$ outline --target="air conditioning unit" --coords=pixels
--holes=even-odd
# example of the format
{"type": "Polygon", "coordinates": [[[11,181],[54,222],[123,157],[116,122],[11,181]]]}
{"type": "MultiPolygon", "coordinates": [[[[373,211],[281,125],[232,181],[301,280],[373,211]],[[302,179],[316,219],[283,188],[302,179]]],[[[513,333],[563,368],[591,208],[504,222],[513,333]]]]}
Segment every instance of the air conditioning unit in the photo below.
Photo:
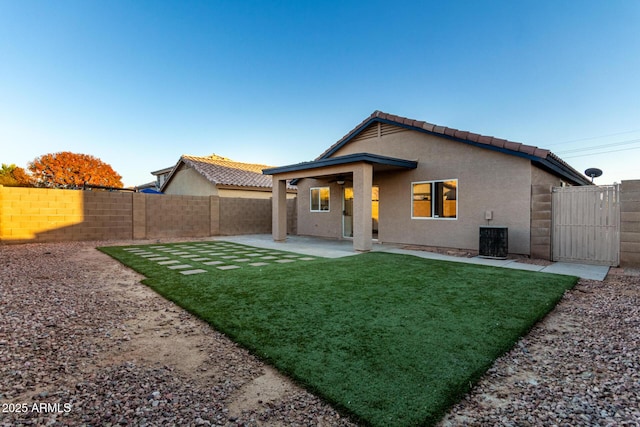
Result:
{"type": "Polygon", "coordinates": [[[499,259],[506,259],[508,254],[508,227],[488,226],[480,226],[479,235],[479,256],[483,257],[499,259]]]}

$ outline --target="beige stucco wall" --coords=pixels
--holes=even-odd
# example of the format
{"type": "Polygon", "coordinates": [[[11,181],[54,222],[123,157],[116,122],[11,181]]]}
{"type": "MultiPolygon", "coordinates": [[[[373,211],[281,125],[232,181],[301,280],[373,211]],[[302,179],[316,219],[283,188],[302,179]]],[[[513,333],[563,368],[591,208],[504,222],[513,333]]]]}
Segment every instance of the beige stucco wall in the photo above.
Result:
{"type": "MultiPolygon", "coordinates": [[[[505,226],[509,228],[509,249],[511,253],[530,254],[530,198],[532,181],[531,164],[529,160],[414,131],[406,131],[384,135],[380,138],[355,139],[340,149],[334,156],[365,152],[418,161],[417,169],[399,172],[374,174],[373,183],[380,188],[379,220],[379,241],[386,242],[427,245],[478,250],[480,225],[505,226]],[[444,180],[458,179],[458,219],[412,219],[411,183],[419,181],[444,180]],[[485,220],[485,211],[492,211],[492,221],[485,220]]],[[[340,186],[332,184],[330,213],[309,213],[309,187],[323,184],[317,180],[305,179],[298,183],[298,233],[302,235],[314,235],[340,238],[342,231],[342,194],[340,186]]]]}
{"type": "Polygon", "coordinates": [[[323,237],[338,238],[342,238],[342,187],[338,184],[329,182],[329,180],[309,179],[305,179],[298,182],[298,196],[297,200],[298,218],[298,234],[303,235],[319,236],[323,237]],[[330,192],[329,211],[321,212],[310,212],[310,188],[317,187],[325,187],[330,186],[330,192]]]}
{"type": "Polygon", "coordinates": [[[168,184],[163,190],[164,194],[175,195],[181,195],[204,196],[218,195],[218,191],[213,184],[192,168],[185,167],[183,162],[175,173],[168,184]]]}
{"type": "MultiPolygon", "coordinates": [[[[196,171],[181,164],[171,180],[164,190],[164,194],[177,195],[210,196],[215,195],[220,197],[229,198],[266,199],[271,199],[271,188],[266,188],[262,190],[246,189],[241,187],[235,188],[218,188],[196,171]]],[[[295,191],[287,194],[287,199],[292,199],[296,197],[295,191]]]]}

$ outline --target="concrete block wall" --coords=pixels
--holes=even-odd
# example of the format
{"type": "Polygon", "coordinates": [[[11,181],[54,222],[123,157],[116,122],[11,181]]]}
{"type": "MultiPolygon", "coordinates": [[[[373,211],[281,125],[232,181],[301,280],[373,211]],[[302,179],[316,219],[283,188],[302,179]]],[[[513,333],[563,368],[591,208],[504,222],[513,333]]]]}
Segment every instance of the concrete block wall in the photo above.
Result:
{"type": "Polygon", "coordinates": [[[130,194],[34,188],[0,187],[0,242],[22,242],[29,241],[42,242],[76,240],[130,239],[132,235],[131,199],[130,194]]]}
{"type": "Polygon", "coordinates": [[[266,234],[271,233],[272,227],[271,215],[272,209],[272,203],[271,199],[256,199],[234,198],[220,198],[220,235],[227,235],[250,234],[266,234]]]}
{"type": "Polygon", "coordinates": [[[620,191],[620,265],[623,267],[640,267],[640,180],[632,180],[630,181],[622,181],[620,191]]]}
{"type": "MultiPolygon", "coordinates": [[[[138,193],[6,187],[0,186],[0,243],[49,242],[87,240],[113,240],[146,239],[176,237],[205,237],[217,235],[271,233],[271,199],[221,198],[213,196],[151,195],[138,193]]],[[[289,222],[289,233],[296,234],[295,199],[288,200],[289,222]]]]}
{"type": "Polygon", "coordinates": [[[144,195],[146,199],[146,238],[187,237],[204,237],[211,236],[211,198],[216,196],[155,195],[144,195]]]}
{"type": "Polygon", "coordinates": [[[552,255],[551,250],[552,214],[552,186],[547,184],[541,185],[533,185],[531,189],[532,192],[531,197],[531,233],[530,254],[531,258],[550,260],[552,255]]]}

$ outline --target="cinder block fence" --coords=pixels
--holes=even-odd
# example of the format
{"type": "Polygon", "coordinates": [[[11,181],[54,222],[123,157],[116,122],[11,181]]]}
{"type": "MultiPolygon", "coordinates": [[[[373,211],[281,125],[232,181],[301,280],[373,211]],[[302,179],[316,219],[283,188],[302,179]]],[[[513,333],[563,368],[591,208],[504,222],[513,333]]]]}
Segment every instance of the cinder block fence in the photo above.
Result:
{"type": "MultiPolygon", "coordinates": [[[[51,242],[87,240],[118,240],[181,237],[206,237],[218,235],[259,234],[271,233],[271,199],[223,198],[216,196],[190,196],[145,194],[141,193],[69,190],[6,187],[0,186],[0,243],[51,242]]],[[[640,267],[640,180],[622,181],[620,192],[620,265],[624,267],[640,267]]],[[[550,189],[534,190],[535,215],[532,222],[532,257],[548,258],[550,253],[551,216],[550,189]]],[[[296,198],[288,201],[288,232],[296,235],[296,198]]]]}
{"type": "MultiPolygon", "coordinates": [[[[216,196],[195,196],[161,195],[125,192],[89,191],[6,187],[0,186],[0,243],[48,242],[90,240],[144,239],[178,237],[205,237],[219,235],[271,233],[271,199],[223,198],[216,196]]],[[[289,231],[295,233],[295,215],[290,215],[289,231]]],[[[294,211],[295,199],[288,201],[290,210],[294,211]]]]}
{"type": "Polygon", "coordinates": [[[640,267],[640,180],[633,180],[631,181],[623,181],[621,185],[620,198],[620,262],[621,266],[633,266],[640,267]]]}

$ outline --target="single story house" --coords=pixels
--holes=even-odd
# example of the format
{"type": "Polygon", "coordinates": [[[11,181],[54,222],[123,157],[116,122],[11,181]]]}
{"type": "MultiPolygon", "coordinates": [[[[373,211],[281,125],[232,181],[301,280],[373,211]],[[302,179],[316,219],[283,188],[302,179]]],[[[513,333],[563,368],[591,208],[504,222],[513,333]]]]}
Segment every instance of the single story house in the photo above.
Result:
{"type": "MultiPolygon", "coordinates": [[[[372,241],[476,250],[479,246],[479,228],[486,225],[507,227],[509,253],[531,255],[539,237],[537,233],[550,234],[549,224],[538,225],[540,204],[536,204],[533,189],[543,186],[549,189],[549,210],[551,186],[574,185],[592,185],[589,179],[548,150],[515,142],[458,130],[376,111],[313,161],[266,169],[262,172],[273,177],[273,237],[275,241],[285,240],[287,219],[285,195],[288,181],[293,179],[298,189],[297,216],[297,234],[342,239],[353,239],[354,250],[367,251],[372,248],[372,241]]],[[[534,256],[548,258],[543,250],[534,256]]]]}
{"type": "MultiPolygon", "coordinates": [[[[262,174],[262,170],[270,167],[266,165],[237,162],[227,158],[213,154],[213,155],[201,157],[188,155],[182,155],[174,167],[160,170],[158,177],[163,176],[160,191],[166,194],[175,195],[208,196],[214,196],[234,198],[268,199],[272,196],[271,189],[272,181],[269,177],[262,174]]],[[[286,191],[288,199],[295,198],[296,192],[295,186],[287,185],[286,191]]]]}

